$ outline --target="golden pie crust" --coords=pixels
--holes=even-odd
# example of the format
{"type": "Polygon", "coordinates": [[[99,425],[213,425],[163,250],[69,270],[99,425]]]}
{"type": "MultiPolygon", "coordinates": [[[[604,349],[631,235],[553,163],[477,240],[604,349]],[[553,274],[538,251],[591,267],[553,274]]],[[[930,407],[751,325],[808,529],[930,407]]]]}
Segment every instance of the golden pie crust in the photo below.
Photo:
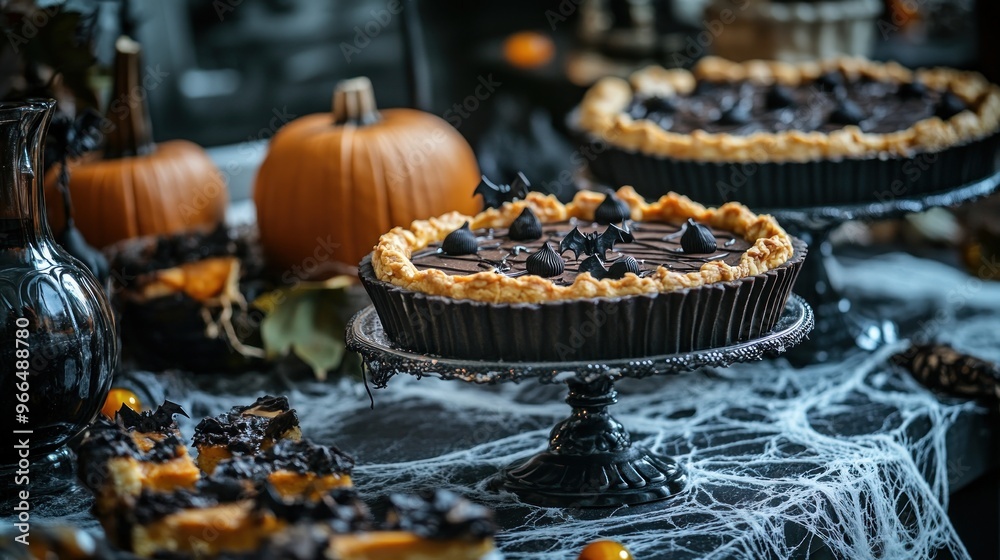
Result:
{"type": "Polygon", "coordinates": [[[649,67],[633,73],[628,81],[613,77],[603,78],[587,92],[581,105],[579,125],[584,132],[615,146],[649,155],[707,162],[799,162],[879,157],[912,157],[917,153],[936,152],[988,136],[1000,130],[1000,87],[989,82],[981,74],[946,68],[934,68],[911,71],[896,63],[880,63],[858,58],[838,58],[820,62],[790,63],[757,60],[737,63],[714,57],[707,57],[699,62],[692,71],[649,67]],[[806,131],[759,132],[748,135],[695,131],[690,134],[671,132],[646,119],[634,119],[624,111],[636,92],[651,95],[686,94],[694,89],[697,78],[718,81],[746,81],[765,85],[775,83],[792,86],[812,80],[828,71],[839,71],[852,80],[865,75],[873,79],[903,83],[919,79],[933,89],[949,89],[971,108],[945,120],[935,117],[920,120],[908,129],[890,133],[865,133],[859,127],[851,125],[829,133],[806,131]]]}
{"type": "Polygon", "coordinates": [[[572,201],[564,205],[553,196],[532,192],[523,200],[505,204],[499,209],[489,209],[472,217],[454,212],[436,218],[414,221],[408,229],[397,227],[381,237],[372,254],[372,265],[377,278],[401,288],[426,294],[494,303],[535,303],[599,297],[614,297],[666,292],[733,280],[760,274],[784,264],[793,256],[792,240],[772,216],[755,214],[739,203],[728,203],[718,208],[707,208],[673,192],[649,204],[628,185],[617,190],[617,196],[630,206],[632,219],[642,222],[680,223],[689,218],[738,235],[751,244],[734,267],[720,260],[705,263],[698,272],[678,273],[659,267],[645,278],[628,273],[622,280],[596,279],[588,273],[580,274],[570,286],[561,286],[539,276],[525,275],[514,278],[488,271],[467,275],[450,275],[438,269],[419,270],[410,259],[412,253],[440,240],[469,220],[471,229],[508,227],[525,207],[530,207],[542,223],[563,221],[572,218],[592,220],[595,210],[605,197],[601,192],[579,191],[572,201]]]}

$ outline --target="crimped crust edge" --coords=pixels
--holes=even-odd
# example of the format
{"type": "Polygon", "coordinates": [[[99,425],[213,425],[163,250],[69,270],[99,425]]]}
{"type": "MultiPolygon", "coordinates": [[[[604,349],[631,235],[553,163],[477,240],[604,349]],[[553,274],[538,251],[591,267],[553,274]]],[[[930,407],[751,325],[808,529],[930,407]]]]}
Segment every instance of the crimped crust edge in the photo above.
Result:
{"type": "Polygon", "coordinates": [[[649,66],[632,74],[629,81],[613,77],[603,78],[587,92],[581,105],[579,125],[584,132],[613,145],[649,155],[707,162],[798,162],[877,157],[910,157],[923,152],[935,152],[990,135],[1000,129],[1000,87],[987,81],[981,74],[946,68],[934,68],[911,71],[896,63],[880,63],[858,58],[837,58],[824,61],[798,64],[758,60],[736,63],[716,57],[705,57],[692,71],[649,66]],[[720,81],[748,80],[754,83],[796,85],[832,70],[841,71],[851,79],[861,76],[902,83],[919,79],[932,88],[950,89],[971,107],[946,121],[936,117],[920,120],[908,129],[890,133],[866,133],[856,126],[848,126],[830,133],[798,131],[762,132],[746,135],[698,131],[688,134],[670,132],[645,119],[635,120],[623,112],[635,91],[647,94],[689,93],[699,78],[720,81]]]}
{"type": "Polygon", "coordinates": [[[732,202],[717,208],[707,208],[681,195],[670,193],[649,204],[628,185],[617,190],[617,196],[629,205],[633,219],[640,221],[681,222],[689,218],[739,235],[752,244],[741,256],[739,264],[732,266],[718,260],[705,263],[699,271],[681,274],[659,267],[650,275],[643,277],[630,274],[619,280],[597,279],[584,272],[570,286],[560,286],[542,277],[527,275],[514,278],[488,271],[467,275],[450,275],[435,269],[420,270],[409,260],[412,253],[440,240],[469,220],[471,229],[508,227],[527,205],[543,223],[562,221],[571,218],[590,220],[605,195],[589,191],[579,191],[571,202],[563,205],[554,196],[531,192],[525,200],[506,203],[498,209],[489,209],[472,217],[453,212],[439,217],[414,221],[409,228],[396,227],[381,237],[372,254],[372,265],[377,278],[401,288],[426,294],[494,303],[536,303],[598,297],[615,297],[666,292],[739,279],[760,274],[784,264],[794,254],[791,239],[772,216],[755,214],[743,205],[732,202]]]}

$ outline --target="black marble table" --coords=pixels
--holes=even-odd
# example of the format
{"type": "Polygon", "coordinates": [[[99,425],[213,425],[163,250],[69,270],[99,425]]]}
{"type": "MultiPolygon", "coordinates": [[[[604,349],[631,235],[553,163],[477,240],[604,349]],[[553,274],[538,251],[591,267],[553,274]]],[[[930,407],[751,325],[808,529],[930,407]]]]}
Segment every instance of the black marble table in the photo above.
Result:
{"type": "MultiPolygon", "coordinates": [[[[550,427],[567,414],[563,386],[525,382],[500,386],[472,386],[454,381],[397,377],[384,389],[375,391],[373,410],[359,376],[318,382],[298,371],[196,376],[182,372],[133,372],[127,377],[153,400],[166,396],[182,404],[193,418],[180,423],[189,435],[196,420],[267,393],[288,395],[301,417],[303,433],[320,443],[335,444],[357,458],[355,481],[364,498],[377,509],[380,495],[444,486],[495,509],[502,531],[496,538],[505,558],[573,559],[588,541],[610,537],[626,543],[639,558],[886,558],[969,557],[947,514],[949,495],[997,467],[997,415],[990,405],[932,394],[904,373],[889,366],[886,357],[906,346],[906,342],[870,351],[856,351],[837,361],[795,368],[783,359],[650,379],[620,381],[615,415],[631,429],[636,442],[677,459],[690,475],[688,490],[662,502],[615,509],[561,510],[520,504],[514,495],[491,492],[485,481],[503,466],[542,450],[550,427]]],[[[988,359],[1000,360],[1000,284],[979,281],[948,265],[899,253],[840,260],[836,275],[855,304],[898,323],[903,337],[933,338],[988,359]]],[[[66,482],[51,495],[36,500],[34,519],[69,522],[99,532],[86,491],[69,483],[70,474],[56,472],[52,479],[66,482]]]]}

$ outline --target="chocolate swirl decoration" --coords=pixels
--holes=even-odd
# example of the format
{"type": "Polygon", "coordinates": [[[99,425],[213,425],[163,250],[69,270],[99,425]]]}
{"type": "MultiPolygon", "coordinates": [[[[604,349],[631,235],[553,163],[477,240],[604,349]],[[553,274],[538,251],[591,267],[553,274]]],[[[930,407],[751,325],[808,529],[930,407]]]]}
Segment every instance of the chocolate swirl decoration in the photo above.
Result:
{"type": "Polygon", "coordinates": [[[595,210],[594,218],[597,223],[604,225],[623,222],[631,218],[631,211],[628,205],[613,194],[609,193],[601,203],[595,210]]]}
{"type": "Polygon", "coordinates": [[[472,254],[478,251],[478,246],[475,235],[471,231],[467,220],[461,227],[453,231],[446,236],[441,246],[442,250],[447,254],[453,256],[458,256],[472,254]]]}
{"type": "Polygon", "coordinates": [[[688,219],[681,240],[681,246],[684,252],[690,254],[702,254],[714,252],[717,248],[715,236],[710,229],[696,222],[692,219],[688,219]]]}
{"type": "Polygon", "coordinates": [[[542,234],[542,227],[540,222],[533,212],[530,207],[525,207],[519,216],[514,220],[509,229],[509,237],[514,240],[523,241],[529,241],[539,239],[542,234]]]}
{"type": "Polygon", "coordinates": [[[436,269],[451,275],[464,275],[487,272],[513,277],[555,271],[528,268],[528,260],[545,250],[545,243],[549,244],[554,252],[563,257],[563,270],[558,275],[544,276],[557,285],[571,285],[580,273],[581,263],[592,255],[602,263],[602,270],[590,269],[592,275],[604,278],[621,278],[630,271],[642,277],[650,274],[661,266],[673,272],[685,273],[698,271],[706,262],[720,260],[730,265],[737,265],[742,255],[752,244],[729,232],[713,229],[700,224],[713,238],[711,252],[693,253],[683,250],[681,238],[688,228],[683,224],[651,222],[630,222],[629,230],[613,225],[605,226],[589,221],[572,219],[568,221],[542,224],[542,237],[532,241],[511,240],[508,230],[503,228],[481,229],[471,232],[479,246],[476,252],[464,255],[451,255],[444,251],[441,243],[434,243],[410,256],[411,261],[419,270],[436,269]],[[626,256],[634,259],[635,265],[627,261],[626,256]]]}
{"type": "Polygon", "coordinates": [[[565,269],[565,264],[561,256],[554,251],[547,240],[543,245],[541,249],[532,254],[526,261],[525,265],[527,273],[536,275],[545,278],[561,275],[565,269]]]}

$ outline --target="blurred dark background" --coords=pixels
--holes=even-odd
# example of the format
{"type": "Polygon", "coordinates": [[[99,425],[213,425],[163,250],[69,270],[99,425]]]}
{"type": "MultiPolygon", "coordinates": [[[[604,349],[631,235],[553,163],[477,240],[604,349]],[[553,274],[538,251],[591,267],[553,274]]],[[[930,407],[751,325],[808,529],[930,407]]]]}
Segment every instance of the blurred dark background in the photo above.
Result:
{"type": "MultiPolygon", "coordinates": [[[[993,26],[1000,20],[1000,3],[995,0],[842,0],[845,20],[824,28],[801,30],[776,26],[758,13],[758,0],[513,0],[472,2],[455,0],[160,0],[156,1],[72,0],[64,4],[93,15],[98,66],[110,64],[114,40],[123,28],[141,42],[148,71],[157,77],[148,94],[156,140],[187,138],[208,147],[229,178],[235,198],[246,197],[256,164],[266,153],[266,142],[287,119],[330,109],[333,86],[341,79],[362,75],[372,78],[381,107],[412,106],[417,102],[407,77],[413,57],[429,86],[423,108],[448,119],[473,144],[484,172],[508,181],[518,168],[558,191],[557,176],[571,166],[572,145],[565,134],[565,117],[594,78],[611,73],[625,75],[643,65],[689,66],[706,54],[770,56],[799,60],[842,53],[897,60],[908,66],[946,65],[977,70],[1000,82],[1000,44],[993,26]],[[518,31],[534,31],[521,58],[504,53],[504,41],[518,31]],[[410,25],[417,51],[406,48],[404,20],[410,25]],[[483,81],[494,84],[484,99],[474,97],[483,81]],[[723,11],[727,9],[741,18],[731,24],[723,11]]],[[[7,0],[4,7],[30,2],[7,0]]],[[[63,3],[38,1],[39,7],[63,3]]]]}
{"type": "MultiPolygon", "coordinates": [[[[566,78],[565,65],[571,49],[582,50],[580,15],[596,5],[611,17],[626,20],[611,23],[629,29],[634,6],[646,5],[658,11],[656,24],[664,35],[671,35],[684,54],[684,36],[696,37],[705,24],[701,1],[671,0],[589,2],[585,0],[514,0],[475,2],[452,0],[423,0],[418,4],[405,0],[164,0],[133,3],[139,41],[145,46],[147,64],[160,66],[171,76],[150,94],[155,130],[161,139],[185,137],[208,146],[240,142],[257,136],[270,123],[276,109],[297,115],[329,110],[332,88],[339,79],[365,74],[373,80],[381,106],[409,105],[401,31],[403,10],[418,8],[432,85],[431,111],[441,115],[474,91],[478,76],[493,73],[505,96],[518,94],[534,105],[562,110],[578,101],[571,86],[586,87],[567,78],[563,88],[552,89],[559,77],[566,78]],[[555,68],[517,72],[501,57],[502,40],[512,32],[532,29],[552,38],[559,47],[555,68]],[[389,10],[397,3],[402,8],[395,14],[389,10]]],[[[889,1],[876,21],[871,56],[898,60],[910,66],[945,64],[988,72],[997,80],[997,45],[994,32],[987,31],[980,45],[976,21],[995,25],[997,2],[991,0],[889,1]]],[[[475,143],[490,121],[488,112],[498,104],[486,102],[459,128],[475,143]]],[[[613,58],[673,65],[668,52],[617,52],[596,47],[613,58]]],[[[114,12],[118,3],[101,3],[101,11],[114,12]]],[[[116,18],[110,14],[101,20],[113,27],[116,18]]]]}

